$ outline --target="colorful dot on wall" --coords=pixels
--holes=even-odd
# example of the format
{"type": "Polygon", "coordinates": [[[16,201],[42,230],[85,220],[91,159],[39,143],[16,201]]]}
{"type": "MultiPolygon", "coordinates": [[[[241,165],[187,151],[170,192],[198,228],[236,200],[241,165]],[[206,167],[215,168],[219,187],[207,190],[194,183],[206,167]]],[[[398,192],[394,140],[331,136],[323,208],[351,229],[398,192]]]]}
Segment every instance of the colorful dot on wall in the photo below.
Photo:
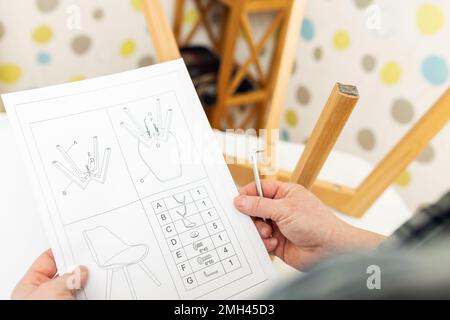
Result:
{"type": "Polygon", "coordinates": [[[322,59],[323,55],[323,51],[321,47],[316,47],[313,52],[313,56],[316,61],[320,61],[322,59]]]}
{"type": "Polygon", "coordinates": [[[46,25],[42,25],[37,27],[33,30],[32,36],[34,41],[38,44],[43,44],[47,43],[51,40],[53,36],[53,32],[51,28],[46,25]]]}
{"type": "Polygon", "coordinates": [[[96,20],[100,20],[102,19],[104,15],[104,11],[100,8],[96,8],[92,14],[93,18],[96,20]]]}
{"type": "Polygon", "coordinates": [[[50,63],[51,59],[51,57],[49,53],[45,51],[42,51],[38,53],[36,59],[38,63],[42,65],[46,65],[50,63]]]}
{"type": "Polygon", "coordinates": [[[88,51],[91,46],[92,41],[90,37],[86,35],[77,35],[72,41],[72,49],[75,53],[80,55],[84,54],[88,51]]]}
{"type": "Polygon", "coordinates": [[[307,41],[311,41],[314,38],[315,32],[314,24],[312,22],[309,18],[304,18],[302,24],[301,31],[301,35],[303,39],[307,41]]]}
{"type": "Polygon", "coordinates": [[[359,9],[363,9],[367,8],[371,3],[372,5],[373,0],[354,0],[355,6],[359,9]]]}
{"type": "Polygon", "coordinates": [[[183,18],[183,23],[190,25],[191,25],[195,24],[198,20],[199,18],[199,14],[198,10],[194,9],[189,9],[185,14],[183,18]]]}
{"type": "Polygon", "coordinates": [[[368,129],[362,129],[357,133],[357,137],[358,143],[362,149],[369,151],[373,150],[375,147],[376,141],[375,136],[372,130],[368,129]]]}
{"type": "Polygon", "coordinates": [[[376,65],[376,58],[373,56],[369,54],[363,57],[362,62],[363,69],[367,72],[371,72],[375,69],[376,65]]]}
{"type": "Polygon", "coordinates": [[[142,9],[141,0],[130,0],[130,3],[133,9],[135,9],[137,11],[141,11],[142,9]]]}
{"type": "Polygon", "coordinates": [[[396,180],[395,182],[398,186],[402,187],[406,187],[410,185],[411,181],[411,174],[408,172],[410,171],[404,171],[396,180]]]}
{"type": "Polygon", "coordinates": [[[442,57],[436,56],[428,56],[422,64],[422,73],[426,80],[430,83],[434,85],[442,85],[448,80],[449,72],[448,66],[446,62],[442,57]]]}
{"type": "Polygon", "coordinates": [[[120,50],[120,52],[121,56],[126,57],[130,56],[131,55],[135,52],[136,48],[136,43],[132,40],[125,40],[122,44],[120,50]]]}
{"type": "Polygon", "coordinates": [[[2,39],[5,33],[5,28],[2,22],[0,20],[0,40],[2,39]]]}
{"type": "Polygon", "coordinates": [[[281,140],[284,141],[290,141],[290,139],[289,132],[287,130],[283,129],[281,132],[281,140]]]}
{"type": "Polygon", "coordinates": [[[297,69],[297,60],[296,60],[293,62],[292,69],[291,73],[294,74],[296,73],[297,69]]]}
{"type": "Polygon", "coordinates": [[[308,105],[311,99],[311,95],[310,92],[307,87],[303,86],[299,86],[297,89],[296,96],[298,103],[302,105],[308,105]]]}
{"type": "Polygon", "coordinates": [[[86,77],[82,75],[75,75],[69,78],[69,82],[74,82],[81,81],[86,79],[86,77]]]}
{"type": "Polygon", "coordinates": [[[424,4],[418,7],[416,16],[417,22],[418,27],[421,33],[425,35],[433,35],[437,33],[442,30],[445,21],[445,17],[443,11],[439,6],[432,4],[424,4]]]}
{"type": "Polygon", "coordinates": [[[401,66],[396,62],[388,62],[383,65],[381,72],[381,79],[384,84],[390,85],[394,85],[398,83],[401,80],[402,72],[401,66]]]}
{"type": "Polygon", "coordinates": [[[154,58],[151,56],[145,56],[140,59],[139,59],[138,63],[138,67],[143,67],[151,65],[153,65],[155,62],[154,58]]]}
{"type": "Polygon", "coordinates": [[[350,44],[351,40],[349,35],[347,31],[343,30],[338,30],[335,34],[333,38],[333,42],[334,46],[337,50],[344,50],[348,48],[350,44]]]}
{"type": "Polygon", "coordinates": [[[298,118],[297,114],[293,109],[289,109],[285,114],[285,120],[288,125],[292,127],[296,127],[298,123],[298,118]]]}
{"type": "Polygon", "coordinates": [[[36,3],[38,9],[42,12],[49,12],[55,9],[58,5],[58,0],[37,0],[36,3]]]}
{"type": "Polygon", "coordinates": [[[394,120],[399,123],[402,124],[406,124],[410,123],[413,119],[414,115],[414,108],[412,104],[408,100],[402,99],[397,99],[393,104],[391,110],[391,114],[394,120]]]}
{"type": "Polygon", "coordinates": [[[433,161],[435,156],[435,152],[433,147],[432,145],[428,145],[421,153],[417,158],[416,161],[423,164],[428,163],[433,161]]]}
{"type": "Polygon", "coordinates": [[[20,79],[22,72],[21,67],[16,64],[0,64],[0,83],[11,84],[15,83],[16,82],[20,79]]]}

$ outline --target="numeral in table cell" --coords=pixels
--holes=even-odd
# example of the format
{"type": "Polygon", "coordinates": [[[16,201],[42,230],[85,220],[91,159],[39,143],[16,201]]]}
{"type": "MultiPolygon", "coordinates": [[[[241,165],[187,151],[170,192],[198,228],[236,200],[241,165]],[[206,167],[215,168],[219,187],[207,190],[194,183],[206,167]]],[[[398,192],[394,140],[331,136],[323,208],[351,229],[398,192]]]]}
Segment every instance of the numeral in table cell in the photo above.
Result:
{"type": "Polygon", "coordinates": [[[227,244],[218,248],[217,247],[217,252],[221,260],[223,260],[236,254],[233,247],[231,243],[230,243],[228,244],[227,244]]]}
{"type": "Polygon", "coordinates": [[[225,231],[218,233],[211,236],[211,237],[216,248],[221,246],[229,242],[230,242],[227,234],[226,231],[225,231]]]}
{"type": "Polygon", "coordinates": [[[158,214],[163,212],[167,210],[167,208],[163,200],[162,199],[157,201],[152,202],[152,206],[155,213],[158,214]]]}
{"type": "Polygon", "coordinates": [[[209,281],[221,276],[225,274],[225,272],[223,266],[219,263],[217,264],[216,264],[195,272],[195,276],[198,281],[199,285],[209,281]]]}
{"type": "Polygon", "coordinates": [[[205,199],[198,200],[196,201],[197,209],[201,211],[209,209],[213,207],[211,200],[208,198],[203,198],[205,199]]]}
{"type": "Polygon", "coordinates": [[[177,264],[177,266],[178,270],[181,276],[183,277],[187,275],[192,273],[192,270],[188,262],[186,262],[188,261],[177,264]]]}
{"type": "Polygon", "coordinates": [[[241,267],[240,261],[225,229],[218,211],[214,206],[214,202],[209,198],[207,189],[203,185],[189,190],[172,195],[151,203],[158,221],[164,234],[175,264],[186,291],[190,290],[211,280],[215,279],[241,267]]]}
{"type": "Polygon", "coordinates": [[[227,273],[235,270],[239,268],[240,268],[240,264],[239,260],[236,255],[231,257],[230,257],[225,260],[222,261],[222,264],[225,269],[225,270],[227,273]]]}
{"type": "Polygon", "coordinates": [[[169,248],[172,251],[181,248],[182,245],[180,240],[178,236],[175,236],[168,239],[167,240],[167,241],[169,248]]]}
{"type": "Polygon", "coordinates": [[[190,189],[190,194],[191,194],[193,199],[196,200],[202,199],[207,197],[208,195],[205,188],[202,186],[199,187],[191,190],[190,189]]]}
{"type": "Polygon", "coordinates": [[[197,256],[201,254],[204,254],[214,249],[214,247],[211,239],[209,238],[205,238],[200,240],[196,241],[191,244],[184,247],[184,249],[188,258],[189,259],[190,259],[197,256]]]}
{"type": "Polygon", "coordinates": [[[197,282],[194,276],[195,275],[189,275],[183,278],[183,283],[187,291],[197,286],[197,282]]]}
{"type": "Polygon", "coordinates": [[[207,223],[214,220],[218,219],[219,217],[216,210],[213,208],[206,210],[201,212],[202,217],[205,223],[207,223]]]}
{"type": "Polygon", "coordinates": [[[209,234],[215,234],[220,232],[224,230],[224,228],[222,223],[220,220],[217,220],[210,222],[206,224],[206,226],[208,230],[209,234]]]}
{"type": "Polygon", "coordinates": [[[176,263],[178,263],[186,261],[187,259],[186,255],[183,249],[183,247],[172,252],[173,257],[176,263]]]}

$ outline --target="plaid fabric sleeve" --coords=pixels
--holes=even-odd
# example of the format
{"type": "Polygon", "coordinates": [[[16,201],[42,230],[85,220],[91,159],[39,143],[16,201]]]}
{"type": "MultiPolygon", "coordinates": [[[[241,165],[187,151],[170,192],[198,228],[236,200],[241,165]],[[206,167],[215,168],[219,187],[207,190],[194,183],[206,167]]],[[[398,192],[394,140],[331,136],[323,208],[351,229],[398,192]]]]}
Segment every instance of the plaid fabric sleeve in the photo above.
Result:
{"type": "Polygon", "coordinates": [[[450,191],[440,199],[437,203],[419,210],[411,219],[406,222],[380,245],[379,250],[389,250],[402,248],[403,249],[412,250],[430,243],[442,238],[450,236],[450,191]]]}

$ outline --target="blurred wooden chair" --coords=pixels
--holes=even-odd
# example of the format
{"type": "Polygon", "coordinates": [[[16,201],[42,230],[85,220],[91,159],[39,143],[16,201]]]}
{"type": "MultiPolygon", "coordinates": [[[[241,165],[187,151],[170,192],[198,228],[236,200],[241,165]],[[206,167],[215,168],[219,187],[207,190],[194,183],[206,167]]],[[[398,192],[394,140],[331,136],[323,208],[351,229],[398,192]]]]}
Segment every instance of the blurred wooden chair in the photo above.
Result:
{"type": "MultiPolygon", "coordinates": [[[[214,52],[220,56],[221,60],[220,70],[217,82],[217,97],[215,105],[210,116],[210,122],[214,128],[246,128],[250,127],[267,128],[267,111],[270,104],[276,81],[280,79],[279,75],[284,50],[289,50],[288,45],[295,49],[298,40],[288,37],[289,17],[294,17],[296,26],[292,30],[300,31],[300,24],[303,12],[302,7],[303,3],[290,0],[191,0],[199,15],[198,19],[188,30],[187,35],[183,37],[183,32],[186,28],[182,23],[187,5],[187,0],[175,0],[174,34],[179,48],[191,45],[196,34],[203,28],[214,52]],[[265,20],[270,20],[258,40],[251,25],[251,17],[265,13],[265,20]],[[239,40],[243,40],[248,48],[249,56],[241,63],[237,63],[235,50],[239,40]],[[257,87],[250,92],[239,92],[238,88],[247,77],[257,87]],[[245,107],[249,110],[238,122],[233,117],[233,111],[241,107],[245,107]],[[265,64],[261,60],[261,55],[264,50],[272,50],[270,59],[265,64]],[[211,20],[213,10],[216,17],[221,17],[217,27],[211,20]]],[[[292,59],[285,64],[292,65],[292,59]]]]}
{"type": "MultiPolygon", "coordinates": [[[[228,9],[227,19],[220,38],[212,38],[226,40],[222,46],[219,40],[215,40],[217,50],[225,53],[227,64],[232,65],[235,42],[234,36],[239,30],[242,24],[246,25],[248,21],[247,15],[255,10],[273,9],[272,5],[276,2],[281,10],[273,28],[282,26],[278,34],[283,44],[277,49],[278,65],[272,69],[270,86],[266,87],[267,104],[264,110],[260,128],[266,129],[265,150],[266,164],[264,169],[273,169],[273,173],[268,178],[299,183],[312,191],[325,203],[336,210],[354,217],[361,217],[366,211],[420,153],[434,136],[443,128],[450,118],[450,87],[436,102],[430,109],[373,170],[373,171],[356,189],[316,179],[359,98],[357,88],[350,85],[336,84],[293,172],[277,170],[276,155],[276,146],[278,137],[271,134],[278,131],[299,36],[305,0],[281,0],[277,1],[261,0],[220,0],[228,9]]],[[[180,58],[176,35],[180,41],[180,28],[183,0],[177,0],[176,11],[175,34],[172,30],[159,0],[142,0],[149,30],[156,52],[157,59],[161,62],[180,58]]],[[[250,164],[235,159],[229,167],[234,178],[239,184],[254,180],[250,164]]],[[[255,56],[260,52],[260,46],[251,41],[252,55],[243,66],[256,62],[255,56]]],[[[226,66],[219,80],[231,80],[231,84],[239,82],[230,77],[230,66],[226,66]]],[[[222,83],[221,94],[229,99],[230,87],[222,83]]],[[[196,2],[200,11],[204,12],[210,10],[211,0],[206,5],[196,2]]],[[[206,21],[200,18],[198,24],[197,28],[206,21]]],[[[248,26],[243,28],[245,33],[250,33],[248,26]]],[[[225,110],[226,102],[218,110],[225,110]]]]}

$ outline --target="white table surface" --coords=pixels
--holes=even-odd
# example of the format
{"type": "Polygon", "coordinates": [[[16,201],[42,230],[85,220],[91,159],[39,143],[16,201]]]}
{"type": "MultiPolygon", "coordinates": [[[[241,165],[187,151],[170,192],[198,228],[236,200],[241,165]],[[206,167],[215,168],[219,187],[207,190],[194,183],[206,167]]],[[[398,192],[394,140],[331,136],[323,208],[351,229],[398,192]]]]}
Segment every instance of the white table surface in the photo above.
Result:
{"type": "MultiPolygon", "coordinates": [[[[37,256],[49,247],[34,202],[23,163],[20,158],[10,126],[5,114],[0,114],[0,262],[0,299],[8,299],[12,290],[17,282],[37,256]]],[[[412,215],[404,203],[393,189],[388,189],[366,214],[362,219],[356,219],[337,214],[343,219],[354,225],[387,235],[391,233],[412,215]]],[[[342,152],[333,152],[321,173],[319,178],[355,187],[370,171],[372,167],[369,163],[357,157],[342,152]]],[[[303,149],[303,145],[282,142],[279,147],[280,167],[284,169],[292,169],[303,149]]],[[[235,148],[236,140],[239,145],[246,142],[243,137],[225,136],[221,133],[217,133],[218,139],[226,153],[232,153],[235,148]]],[[[275,266],[284,279],[288,279],[297,273],[279,261],[274,261],[275,266]]],[[[256,138],[249,138],[250,144],[256,144],[256,138]]],[[[237,153],[242,155],[246,151],[242,149],[237,153]]]]}

